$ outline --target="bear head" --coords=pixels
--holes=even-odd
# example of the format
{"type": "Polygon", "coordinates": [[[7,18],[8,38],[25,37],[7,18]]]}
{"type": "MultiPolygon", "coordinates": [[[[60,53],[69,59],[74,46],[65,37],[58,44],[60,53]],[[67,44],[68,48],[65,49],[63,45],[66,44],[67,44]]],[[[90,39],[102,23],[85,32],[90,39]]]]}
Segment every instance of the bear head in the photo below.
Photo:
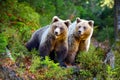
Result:
{"type": "Polygon", "coordinates": [[[78,38],[79,36],[81,40],[86,40],[87,38],[92,36],[93,30],[94,21],[92,20],[86,20],[78,18],[76,18],[76,26],[75,31],[78,38]]]}
{"type": "Polygon", "coordinates": [[[52,20],[51,27],[52,32],[55,37],[58,38],[65,37],[63,36],[67,37],[68,32],[68,28],[71,22],[70,20],[62,20],[56,16],[54,16],[52,20]]]}

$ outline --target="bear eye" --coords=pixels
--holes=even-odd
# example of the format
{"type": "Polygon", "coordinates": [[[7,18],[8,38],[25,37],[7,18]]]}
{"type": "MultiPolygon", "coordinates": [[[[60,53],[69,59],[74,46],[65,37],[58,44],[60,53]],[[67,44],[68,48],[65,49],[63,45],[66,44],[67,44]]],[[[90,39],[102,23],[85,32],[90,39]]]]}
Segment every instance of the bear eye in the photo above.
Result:
{"type": "Polygon", "coordinates": [[[85,25],[84,28],[83,26],[84,30],[86,29],[85,25]]]}
{"type": "Polygon", "coordinates": [[[60,26],[60,30],[63,30],[62,26],[61,28],[60,26]]]}
{"type": "Polygon", "coordinates": [[[81,26],[77,26],[80,28],[81,28],[81,26]]]}
{"type": "Polygon", "coordinates": [[[57,26],[54,26],[54,28],[57,28],[57,26]]]}

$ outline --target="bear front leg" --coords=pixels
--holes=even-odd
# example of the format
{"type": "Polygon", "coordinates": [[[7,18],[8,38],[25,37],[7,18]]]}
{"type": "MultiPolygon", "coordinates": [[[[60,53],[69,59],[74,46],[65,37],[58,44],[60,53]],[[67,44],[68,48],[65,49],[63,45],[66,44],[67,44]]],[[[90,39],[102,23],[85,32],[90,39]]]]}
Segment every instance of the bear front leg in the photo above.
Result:
{"type": "Polygon", "coordinates": [[[76,52],[71,53],[73,52],[68,52],[68,54],[65,60],[66,65],[71,66],[73,64],[74,64],[76,53],[76,52]]]}
{"type": "Polygon", "coordinates": [[[68,49],[66,46],[61,46],[56,52],[57,56],[56,60],[60,63],[60,66],[62,66],[66,67],[66,64],[65,66],[64,61],[67,55],[68,49]]]}

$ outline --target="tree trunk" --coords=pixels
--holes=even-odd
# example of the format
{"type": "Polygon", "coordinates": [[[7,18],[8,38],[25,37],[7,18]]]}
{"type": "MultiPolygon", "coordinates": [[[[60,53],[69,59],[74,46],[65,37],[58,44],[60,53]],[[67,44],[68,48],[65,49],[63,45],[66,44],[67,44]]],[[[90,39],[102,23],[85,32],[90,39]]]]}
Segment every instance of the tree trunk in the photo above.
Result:
{"type": "Polygon", "coordinates": [[[118,0],[114,0],[114,16],[115,14],[114,18],[114,22],[115,34],[115,39],[118,41],[120,41],[120,1],[118,0]]]}

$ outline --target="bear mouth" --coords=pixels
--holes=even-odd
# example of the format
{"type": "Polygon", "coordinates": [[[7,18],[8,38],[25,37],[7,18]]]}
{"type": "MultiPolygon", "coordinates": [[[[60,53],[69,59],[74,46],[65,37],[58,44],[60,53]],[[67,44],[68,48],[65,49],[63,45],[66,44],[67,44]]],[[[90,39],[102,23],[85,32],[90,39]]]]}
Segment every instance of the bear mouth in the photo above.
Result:
{"type": "Polygon", "coordinates": [[[55,37],[59,37],[61,35],[59,34],[55,34],[55,37]]]}
{"type": "Polygon", "coordinates": [[[60,35],[56,34],[55,33],[55,38],[59,38],[60,35]]]}
{"type": "Polygon", "coordinates": [[[59,35],[55,35],[56,40],[57,39],[63,37],[60,33],[59,35]]]}
{"type": "Polygon", "coordinates": [[[78,36],[82,36],[82,34],[78,32],[78,36]]]}

